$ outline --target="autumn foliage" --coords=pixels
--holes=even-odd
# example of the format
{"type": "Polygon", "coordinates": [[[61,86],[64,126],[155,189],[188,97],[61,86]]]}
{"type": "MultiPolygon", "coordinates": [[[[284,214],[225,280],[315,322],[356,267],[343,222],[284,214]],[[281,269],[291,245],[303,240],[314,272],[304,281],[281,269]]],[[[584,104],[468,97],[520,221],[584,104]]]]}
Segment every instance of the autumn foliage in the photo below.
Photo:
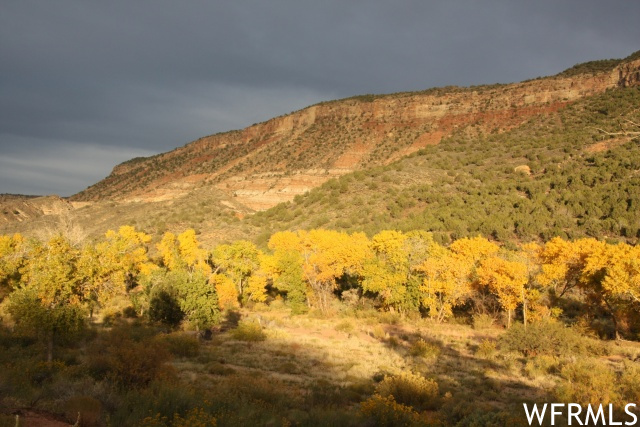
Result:
{"type": "Polygon", "coordinates": [[[600,326],[597,332],[604,336],[633,336],[640,328],[638,310],[640,303],[640,248],[623,243],[612,244],[592,239],[569,241],[557,237],[542,245],[532,243],[508,249],[482,237],[459,239],[447,247],[436,243],[428,232],[385,230],[369,238],[363,233],[348,233],[321,229],[277,232],[269,239],[267,252],[248,241],[238,241],[208,249],[201,246],[193,229],[179,234],[165,233],[156,246],[157,256],[153,259],[152,237],[126,225],[117,231],[109,231],[100,241],[78,246],[60,235],[43,242],[27,239],[19,235],[0,237],[0,294],[17,326],[42,336],[48,342],[50,354],[54,342],[77,329],[85,317],[126,301],[138,315],[173,309],[179,312],[171,318],[183,319],[197,329],[208,328],[221,320],[221,311],[258,303],[267,303],[276,297],[283,298],[295,314],[314,308],[326,314],[345,292],[382,310],[403,314],[414,313],[442,322],[458,313],[469,316],[479,314],[497,316],[503,312],[506,326],[515,318],[527,323],[560,316],[600,326]],[[601,327],[609,321],[610,329],[601,327]]]}

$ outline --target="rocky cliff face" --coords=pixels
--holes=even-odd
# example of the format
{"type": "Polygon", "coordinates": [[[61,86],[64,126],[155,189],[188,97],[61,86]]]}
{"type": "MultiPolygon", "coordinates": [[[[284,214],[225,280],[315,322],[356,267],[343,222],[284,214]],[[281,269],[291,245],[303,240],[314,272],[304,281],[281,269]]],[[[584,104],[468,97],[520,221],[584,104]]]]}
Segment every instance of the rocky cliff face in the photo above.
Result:
{"type": "Polygon", "coordinates": [[[514,84],[465,88],[451,87],[425,91],[378,96],[364,96],[323,103],[237,131],[205,137],[170,152],[147,158],[134,159],[117,166],[109,177],[72,197],[74,201],[118,200],[125,201],[165,200],[182,196],[198,187],[212,185],[224,191],[240,203],[254,210],[265,209],[314,188],[332,177],[375,165],[386,164],[423,148],[457,132],[500,132],[521,124],[533,116],[556,110],[578,99],[603,92],[608,89],[640,84],[640,59],[625,61],[606,71],[565,76],[561,75],[514,84]]]}
{"type": "Polygon", "coordinates": [[[72,205],[67,201],[57,196],[47,196],[37,197],[10,195],[0,195],[0,225],[31,220],[44,215],[50,215],[54,214],[58,215],[73,209],[72,205]]]}

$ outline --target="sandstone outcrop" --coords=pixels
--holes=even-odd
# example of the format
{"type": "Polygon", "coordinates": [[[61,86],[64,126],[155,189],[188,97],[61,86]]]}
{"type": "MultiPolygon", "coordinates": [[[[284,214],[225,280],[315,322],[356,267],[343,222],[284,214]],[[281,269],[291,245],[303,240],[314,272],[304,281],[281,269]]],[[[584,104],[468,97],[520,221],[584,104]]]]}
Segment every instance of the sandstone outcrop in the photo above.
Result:
{"type": "Polygon", "coordinates": [[[73,209],[71,203],[66,200],[54,195],[48,196],[36,197],[12,195],[0,195],[0,224],[27,221],[45,215],[60,215],[73,209]]]}

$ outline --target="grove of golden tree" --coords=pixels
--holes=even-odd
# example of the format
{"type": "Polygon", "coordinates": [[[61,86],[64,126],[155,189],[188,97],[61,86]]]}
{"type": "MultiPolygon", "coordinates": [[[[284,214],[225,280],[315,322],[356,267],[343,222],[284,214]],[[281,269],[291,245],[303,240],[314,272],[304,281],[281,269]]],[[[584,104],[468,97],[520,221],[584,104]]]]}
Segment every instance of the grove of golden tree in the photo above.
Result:
{"type": "Polygon", "coordinates": [[[436,244],[428,232],[385,230],[369,238],[363,233],[347,233],[321,229],[279,232],[272,235],[264,252],[251,242],[240,240],[209,249],[202,247],[194,230],[187,230],[180,234],[165,233],[157,245],[158,257],[154,259],[149,256],[152,237],[126,225],[117,231],[109,231],[101,240],[78,247],[60,235],[44,243],[19,236],[0,236],[0,284],[2,304],[17,326],[42,337],[48,342],[50,355],[56,337],[73,333],[94,310],[107,310],[125,301],[139,314],[148,314],[155,320],[175,324],[184,320],[197,329],[208,328],[220,321],[221,311],[268,302],[278,297],[283,299],[296,314],[313,308],[327,314],[345,291],[376,306],[379,310],[421,314],[440,322],[459,314],[469,316],[489,310],[493,316],[504,313],[507,327],[515,316],[526,324],[547,317],[559,316],[568,303],[584,307],[583,320],[610,319],[616,336],[632,336],[640,330],[640,248],[623,243],[611,244],[593,239],[565,240],[557,237],[542,245],[528,244],[510,250],[482,237],[459,239],[447,247],[436,244]]]}

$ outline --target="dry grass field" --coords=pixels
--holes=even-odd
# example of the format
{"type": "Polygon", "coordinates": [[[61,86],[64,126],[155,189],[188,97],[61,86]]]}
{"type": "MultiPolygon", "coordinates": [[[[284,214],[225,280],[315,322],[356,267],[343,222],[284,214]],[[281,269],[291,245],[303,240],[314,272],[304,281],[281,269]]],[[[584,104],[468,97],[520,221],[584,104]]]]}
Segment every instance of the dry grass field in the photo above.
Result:
{"type": "Polygon", "coordinates": [[[210,337],[200,337],[195,331],[169,331],[134,318],[96,324],[81,342],[69,344],[52,363],[41,362],[41,349],[36,341],[4,335],[0,360],[0,426],[15,426],[15,413],[23,416],[18,426],[72,425],[81,413],[81,426],[101,426],[318,425],[440,425],[479,426],[526,425],[522,403],[568,401],[621,403],[640,399],[640,370],[635,362],[640,356],[640,347],[636,342],[600,340],[581,335],[575,327],[530,325],[526,334],[519,323],[507,331],[499,322],[480,315],[470,325],[458,319],[446,324],[367,309],[335,311],[321,316],[313,312],[294,316],[281,304],[274,303],[226,313],[225,319],[210,337]],[[556,334],[562,334],[555,347],[540,347],[541,342],[554,341],[556,334]]]}

